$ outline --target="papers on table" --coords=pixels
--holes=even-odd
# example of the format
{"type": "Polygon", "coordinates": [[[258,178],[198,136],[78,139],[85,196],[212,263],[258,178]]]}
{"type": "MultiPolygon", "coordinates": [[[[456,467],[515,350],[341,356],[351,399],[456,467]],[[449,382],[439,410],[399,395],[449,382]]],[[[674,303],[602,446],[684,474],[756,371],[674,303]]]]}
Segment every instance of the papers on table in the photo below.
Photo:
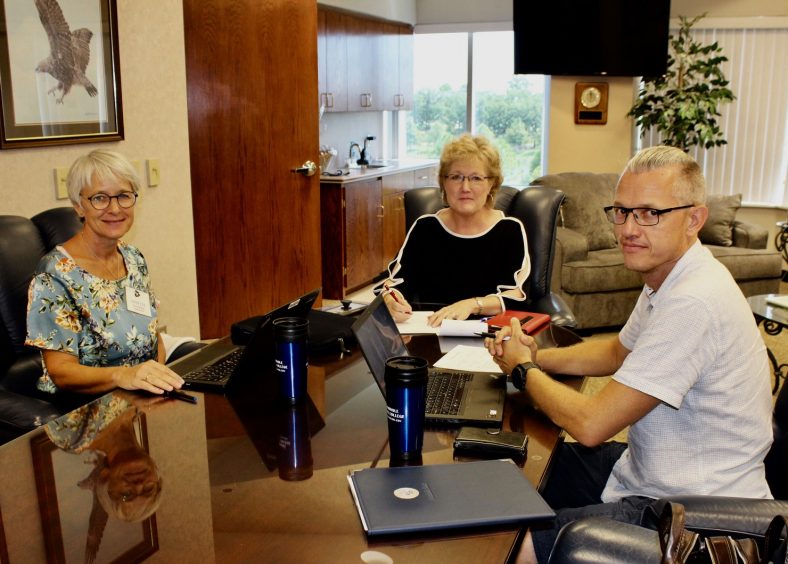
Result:
{"type": "Polygon", "coordinates": [[[496,364],[486,348],[463,345],[458,345],[442,357],[433,367],[439,368],[450,369],[472,372],[483,372],[502,373],[500,367],[496,364]]]}
{"type": "Polygon", "coordinates": [[[770,305],[774,305],[779,307],[788,308],[788,294],[783,296],[770,296],[766,298],[766,302],[770,304],[770,305]]]}
{"type": "Polygon", "coordinates": [[[397,328],[401,334],[436,334],[442,336],[449,336],[478,337],[477,333],[487,332],[487,323],[483,321],[453,320],[444,320],[440,327],[431,327],[427,321],[428,317],[435,312],[430,311],[415,311],[409,319],[405,322],[397,323],[397,328]]]}

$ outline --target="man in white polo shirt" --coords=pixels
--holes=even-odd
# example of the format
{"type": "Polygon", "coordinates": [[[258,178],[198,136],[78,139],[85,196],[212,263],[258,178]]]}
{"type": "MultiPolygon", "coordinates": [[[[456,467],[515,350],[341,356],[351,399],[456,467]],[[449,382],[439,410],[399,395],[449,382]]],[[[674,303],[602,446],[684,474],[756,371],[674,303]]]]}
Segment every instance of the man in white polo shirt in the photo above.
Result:
{"type": "Polygon", "coordinates": [[[522,546],[521,561],[546,562],[558,531],[562,525],[585,516],[600,515],[639,525],[642,511],[657,498],[681,494],[723,495],[756,498],[771,498],[762,462],[772,442],[770,376],[766,349],[745,299],[727,269],[700,244],[697,236],[708,215],[705,200],[705,182],[697,162],[679,149],[662,146],[645,149],[631,159],[618,181],[614,204],[606,209],[628,269],[641,273],[645,286],[631,316],[617,337],[601,341],[590,341],[568,348],[538,351],[535,342],[514,323],[486,343],[500,365],[538,408],[579,442],[563,446],[543,496],[559,514],[553,528],[529,533],[522,546]],[[594,397],[578,393],[550,377],[549,373],[594,376],[613,374],[613,379],[594,397]],[[629,425],[628,444],[604,442],[629,425]]]}

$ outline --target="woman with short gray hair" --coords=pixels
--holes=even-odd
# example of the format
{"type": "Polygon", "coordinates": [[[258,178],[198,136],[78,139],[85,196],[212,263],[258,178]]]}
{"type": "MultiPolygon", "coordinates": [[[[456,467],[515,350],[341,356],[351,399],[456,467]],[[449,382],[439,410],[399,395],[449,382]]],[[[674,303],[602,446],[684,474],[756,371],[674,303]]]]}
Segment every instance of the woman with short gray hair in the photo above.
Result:
{"type": "Polygon", "coordinates": [[[136,170],[122,154],[99,148],[80,157],[73,163],[67,178],[68,197],[84,225],[77,234],[42,257],[29,289],[26,345],[41,349],[44,372],[38,383],[39,390],[52,393],[61,390],[98,394],[117,388],[140,389],[159,394],[182,386],[183,380],[164,365],[165,353],[157,328],[158,302],[151,287],[147,264],[141,252],[121,239],[132,227],[140,183],[136,170]]]}

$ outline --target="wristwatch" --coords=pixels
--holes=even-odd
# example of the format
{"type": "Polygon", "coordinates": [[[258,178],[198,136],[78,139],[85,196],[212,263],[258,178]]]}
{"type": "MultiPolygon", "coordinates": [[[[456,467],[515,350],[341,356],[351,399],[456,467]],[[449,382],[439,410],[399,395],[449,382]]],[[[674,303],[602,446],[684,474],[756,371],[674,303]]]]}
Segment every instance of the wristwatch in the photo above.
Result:
{"type": "Polygon", "coordinates": [[[512,369],[511,377],[513,385],[519,390],[524,390],[526,383],[528,370],[534,368],[542,370],[540,366],[534,362],[531,361],[519,364],[512,369]]]}

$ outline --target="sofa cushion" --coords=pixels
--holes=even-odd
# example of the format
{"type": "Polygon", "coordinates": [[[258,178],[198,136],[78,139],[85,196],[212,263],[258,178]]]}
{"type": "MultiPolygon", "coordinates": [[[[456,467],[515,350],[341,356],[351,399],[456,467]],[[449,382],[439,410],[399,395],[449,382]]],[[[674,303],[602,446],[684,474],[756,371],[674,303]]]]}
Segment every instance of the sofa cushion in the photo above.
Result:
{"type": "Polygon", "coordinates": [[[563,226],[581,233],[587,237],[589,251],[615,248],[616,242],[612,225],[606,218],[603,208],[613,203],[614,193],[618,175],[610,173],[601,174],[577,172],[568,172],[543,176],[535,180],[531,183],[545,185],[563,191],[567,196],[562,208],[563,226]]]}
{"type": "Polygon", "coordinates": [[[780,279],[782,264],[780,255],[777,251],[764,249],[748,249],[730,246],[705,245],[712,253],[731,273],[736,281],[774,278],[772,279],[780,279]]]}
{"type": "Polygon", "coordinates": [[[616,247],[615,249],[607,249],[589,253],[586,260],[563,263],[561,273],[561,283],[562,291],[573,294],[579,294],[615,291],[642,288],[644,282],[639,274],[627,269],[624,264],[623,253],[616,247]]]}
{"type": "Polygon", "coordinates": [[[736,213],[741,206],[742,195],[740,194],[726,196],[718,195],[712,195],[707,197],[706,205],[709,211],[708,219],[699,233],[699,237],[702,243],[711,245],[715,245],[729,247],[733,245],[733,230],[736,213]]]}

